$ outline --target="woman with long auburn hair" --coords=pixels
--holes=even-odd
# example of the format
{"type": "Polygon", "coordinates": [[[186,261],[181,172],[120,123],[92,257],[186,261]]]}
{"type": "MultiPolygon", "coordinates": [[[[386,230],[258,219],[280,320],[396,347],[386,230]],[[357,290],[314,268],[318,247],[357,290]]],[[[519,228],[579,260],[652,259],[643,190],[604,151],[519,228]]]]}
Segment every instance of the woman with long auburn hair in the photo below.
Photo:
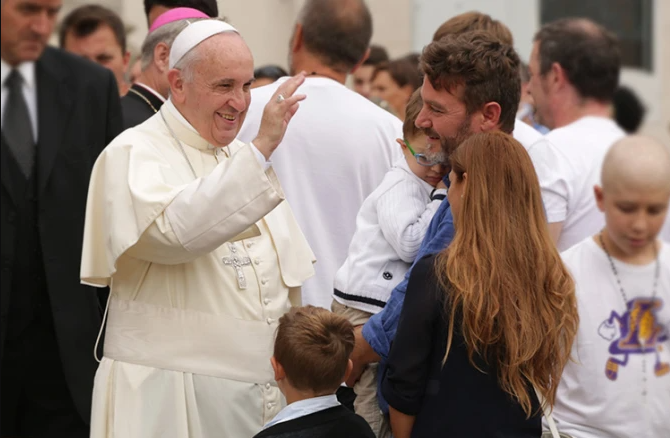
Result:
{"type": "Polygon", "coordinates": [[[395,438],[420,437],[540,437],[542,410],[535,392],[536,388],[551,407],[578,328],[578,316],[573,282],[550,237],[543,209],[539,184],[531,160],[523,146],[507,134],[496,132],[475,135],[465,140],[451,156],[450,188],[448,193],[456,228],[455,240],[442,253],[419,260],[412,271],[398,330],[382,385],[383,394],[391,406],[390,418],[395,438]]]}

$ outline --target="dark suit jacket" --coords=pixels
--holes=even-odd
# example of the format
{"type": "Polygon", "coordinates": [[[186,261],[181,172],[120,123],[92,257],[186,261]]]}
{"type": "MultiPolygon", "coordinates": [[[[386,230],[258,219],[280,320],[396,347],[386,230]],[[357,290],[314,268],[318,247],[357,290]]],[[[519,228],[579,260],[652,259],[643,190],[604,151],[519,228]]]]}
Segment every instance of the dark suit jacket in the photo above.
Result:
{"type": "Polygon", "coordinates": [[[123,117],[123,130],[139,125],[154,115],[159,110],[163,103],[158,97],[143,87],[134,83],[130,90],[121,100],[121,105],[123,117]]]}
{"type": "MultiPolygon", "coordinates": [[[[103,149],[121,130],[121,115],[117,85],[111,72],[86,60],[53,48],[47,48],[36,63],[36,77],[38,116],[38,137],[36,163],[37,205],[39,216],[39,234],[42,250],[47,286],[63,370],[74,402],[84,421],[89,422],[93,380],[97,365],[94,359],[93,350],[102,319],[102,310],[96,289],[80,285],[80,266],[87,194],[91,171],[96,158],[103,149]]],[[[2,270],[0,296],[1,338],[4,345],[9,313],[9,304],[16,245],[20,245],[21,236],[16,235],[16,205],[25,194],[24,188],[10,183],[12,172],[16,172],[13,157],[3,137],[0,153],[2,184],[0,192],[1,256],[2,270]]]]}
{"type": "Polygon", "coordinates": [[[370,438],[376,437],[371,428],[365,420],[344,406],[341,405],[275,424],[257,434],[252,438],[370,438]]]}

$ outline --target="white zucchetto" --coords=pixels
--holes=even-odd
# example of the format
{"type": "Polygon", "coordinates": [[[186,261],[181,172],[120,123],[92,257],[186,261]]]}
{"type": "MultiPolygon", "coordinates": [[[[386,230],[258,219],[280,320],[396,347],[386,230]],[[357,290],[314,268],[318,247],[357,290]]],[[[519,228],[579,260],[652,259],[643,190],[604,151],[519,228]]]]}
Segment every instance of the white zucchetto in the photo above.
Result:
{"type": "Polygon", "coordinates": [[[217,19],[208,19],[194,22],[189,25],[177,35],[171,47],[169,58],[169,68],[171,69],[192,49],[205,40],[215,35],[226,32],[230,32],[239,33],[233,26],[217,19]]]}

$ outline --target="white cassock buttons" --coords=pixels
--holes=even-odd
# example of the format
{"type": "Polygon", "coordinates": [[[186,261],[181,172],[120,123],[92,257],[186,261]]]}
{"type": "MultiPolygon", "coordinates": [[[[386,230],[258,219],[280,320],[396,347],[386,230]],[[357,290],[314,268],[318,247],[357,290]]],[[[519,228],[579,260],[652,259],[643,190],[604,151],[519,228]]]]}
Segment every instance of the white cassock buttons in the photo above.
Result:
{"type": "Polygon", "coordinates": [[[265,305],[267,305],[272,301],[268,298],[265,298],[263,301],[265,305]]]}
{"type": "Polygon", "coordinates": [[[268,389],[268,392],[271,388],[271,384],[270,383],[266,383],[265,387],[267,391],[268,389]]]}
{"type": "Polygon", "coordinates": [[[253,242],[248,242],[247,244],[246,242],[246,246],[249,250],[253,245],[253,242]]]}
{"type": "Polygon", "coordinates": [[[260,263],[260,259],[255,259],[254,261],[255,265],[259,265],[260,263]]]}
{"type": "Polygon", "coordinates": [[[268,279],[263,278],[262,280],[261,278],[261,283],[262,285],[266,285],[268,281],[266,280],[268,279]]]}
{"type": "Polygon", "coordinates": [[[268,325],[271,325],[272,324],[274,320],[271,318],[267,318],[266,322],[267,322],[268,325]]]}

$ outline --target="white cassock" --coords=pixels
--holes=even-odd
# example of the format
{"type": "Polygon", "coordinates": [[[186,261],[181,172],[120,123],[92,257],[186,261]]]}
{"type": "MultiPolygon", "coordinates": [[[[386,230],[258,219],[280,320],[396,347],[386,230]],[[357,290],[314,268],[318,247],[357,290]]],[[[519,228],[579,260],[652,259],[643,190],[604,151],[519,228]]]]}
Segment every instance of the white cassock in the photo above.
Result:
{"type": "Polygon", "coordinates": [[[92,413],[91,438],[118,438],[251,437],[282,408],[284,402],[273,378],[270,360],[277,321],[292,305],[300,305],[300,284],[313,274],[314,256],[298,226],[271,167],[265,170],[257,150],[236,140],[229,147],[216,149],[204,141],[168,100],[160,113],[137,127],[124,132],[109,145],[97,161],[92,176],[88,200],[81,276],[84,283],[99,286],[111,286],[103,357],[95,378],[92,413]],[[170,127],[182,146],[171,136],[170,127]]]}

